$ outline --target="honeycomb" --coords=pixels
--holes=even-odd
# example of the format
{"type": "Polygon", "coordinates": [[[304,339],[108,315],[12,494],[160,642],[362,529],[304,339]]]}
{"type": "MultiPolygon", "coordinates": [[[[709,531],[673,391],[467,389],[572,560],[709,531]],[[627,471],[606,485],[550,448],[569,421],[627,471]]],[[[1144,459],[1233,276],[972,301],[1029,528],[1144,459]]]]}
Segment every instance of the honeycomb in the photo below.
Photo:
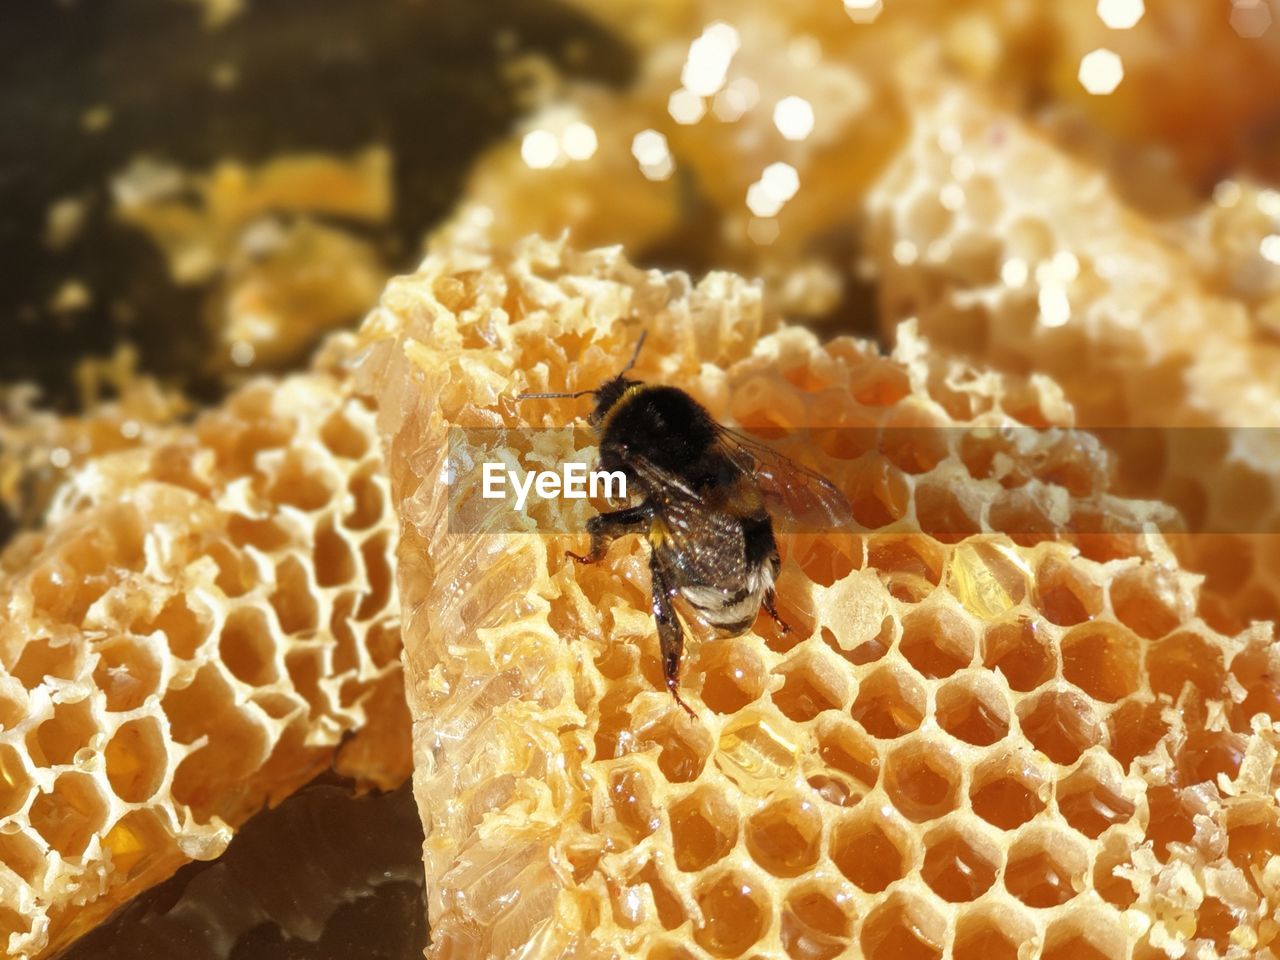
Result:
{"type": "Polygon", "coordinates": [[[353,395],[341,370],[321,367],[309,373],[251,383],[187,426],[154,427],[143,445],[91,457],[69,473],[39,531],[22,534],[5,550],[0,583],[0,940],[10,957],[32,958],[50,953],[189,859],[216,857],[240,822],[309,779],[335,757],[341,769],[379,786],[391,786],[409,774],[408,719],[404,704],[393,559],[397,533],[372,412],[353,395]]]}
{"type": "Polygon", "coordinates": [[[1202,217],[1195,229],[1172,230],[1139,215],[1118,199],[1104,173],[1067,155],[1021,122],[961,87],[944,86],[917,95],[918,108],[908,143],[867,200],[867,256],[876,268],[883,319],[913,315],[930,339],[1002,369],[1045,373],[1059,382],[1083,426],[1135,428],[1107,432],[1119,456],[1119,491],[1170,503],[1181,510],[1194,534],[1173,539],[1184,564],[1207,576],[1201,613],[1218,628],[1232,633],[1253,619],[1274,619],[1280,612],[1280,436],[1279,347],[1267,330],[1269,264],[1255,262],[1252,281],[1232,243],[1247,235],[1224,215],[1202,217]]]}
{"type": "MultiPolygon", "coordinates": [[[[761,287],[719,272],[700,280],[632,267],[616,248],[578,254],[563,242],[529,240],[510,252],[486,249],[482,230],[458,229],[410,276],[393,280],[361,332],[369,347],[357,377],[374,397],[401,525],[398,567],[409,705],[414,717],[415,786],[423,827],[432,957],[726,957],[1098,960],[1272,956],[1280,926],[1280,817],[1276,797],[1276,654],[1265,624],[1224,636],[1196,615],[1198,579],[1180,568],[1152,526],[1164,508],[1108,493],[1109,455],[1097,444],[1056,440],[1073,412],[1046,378],[1006,377],[945,360],[906,326],[892,357],[847,337],[820,345],[810,332],[783,325],[762,305],[761,287]],[[477,514],[473,533],[451,527],[444,488],[451,426],[558,426],[585,412],[586,401],[512,401],[518,391],[588,389],[623,367],[642,328],[649,333],[635,376],[686,388],[720,418],[769,435],[804,425],[816,442],[778,446],[829,476],[848,493],[859,529],[845,534],[784,534],[778,606],[792,630],[782,633],[766,616],[741,638],[714,638],[692,623],[681,687],[696,716],[685,716],[664,688],[649,603],[646,549],[633,538],[615,543],[602,563],[584,567],[563,558],[577,536],[500,531],[496,517],[477,514]],[[960,436],[1000,444],[1000,425],[1039,425],[1040,449],[968,447],[960,436]]],[[[513,453],[529,467],[580,454],[567,434],[510,431],[513,453]]]]}

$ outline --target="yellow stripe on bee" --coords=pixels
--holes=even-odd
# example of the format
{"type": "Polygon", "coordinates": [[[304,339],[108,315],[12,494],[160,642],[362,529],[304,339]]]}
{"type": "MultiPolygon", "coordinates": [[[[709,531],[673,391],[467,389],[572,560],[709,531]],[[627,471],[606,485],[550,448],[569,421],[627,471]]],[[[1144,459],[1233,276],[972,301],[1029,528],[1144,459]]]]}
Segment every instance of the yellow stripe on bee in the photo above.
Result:
{"type": "Polygon", "coordinates": [[[649,542],[652,548],[656,549],[660,547],[664,541],[666,537],[665,531],[662,524],[655,522],[650,527],[648,535],[649,542]]]}

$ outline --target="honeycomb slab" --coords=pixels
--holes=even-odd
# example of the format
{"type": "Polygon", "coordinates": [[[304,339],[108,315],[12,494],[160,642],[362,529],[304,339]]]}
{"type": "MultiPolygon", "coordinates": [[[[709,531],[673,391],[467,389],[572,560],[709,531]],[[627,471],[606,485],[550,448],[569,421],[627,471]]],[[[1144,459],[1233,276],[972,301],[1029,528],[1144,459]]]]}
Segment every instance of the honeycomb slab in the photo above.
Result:
{"type": "Polygon", "coordinates": [[[403,696],[393,558],[397,534],[372,412],[351,394],[340,371],[318,370],[277,381],[257,381],[185,427],[150,427],[144,445],[86,459],[60,488],[41,531],[22,535],[5,551],[0,584],[0,941],[12,958],[48,955],[190,858],[209,859],[221,853],[236,826],[328,766],[345,733],[361,727],[368,735],[345,742],[338,764],[369,782],[389,787],[408,775],[408,725],[403,696]]]}
{"type": "MultiPolygon", "coordinates": [[[[899,427],[1034,425],[1048,447],[1073,413],[1048,380],[1008,378],[943,360],[907,328],[893,357],[849,338],[823,345],[765,312],[759,287],[722,273],[701,280],[632,267],[616,248],[580,254],[558,242],[529,241],[504,254],[464,231],[438,248],[415,274],[393,281],[363,330],[362,389],[375,395],[401,531],[397,572],[404,613],[406,684],[414,719],[415,787],[424,825],[432,957],[642,957],[660,960],[725,957],[1108,960],[1272,956],[1280,891],[1280,827],[1276,799],[1276,656],[1268,626],[1221,635],[1196,615],[1198,579],[1182,570],[1151,526],[1166,508],[1107,493],[1108,456],[1087,442],[989,455],[912,441],[899,427]],[[715,640],[692,627],[681,686],[697,717],[686,717],[662,686],[643,544],[620,540],[597,567],[565,560],[578,538],[529,533],[465,532],[449,526],[446,490],[450,426],[516,427],[560,425],[585,412],[569,401],[512,401],[521,390],[590,389],[624,365],[642,328],[649,333],[635,375],[688,389],[720,419],[754,430],[806,427],[829,439],[788,451],[847,490],[860,528],[855,534],[784,536],[779,606],[793,630],[781,634],[766,617],[742,637],[715,640]],[[872,429],[875,442],[855,450],[842,440],[849,425],[872,429]]],[[[544,445],[516,453],[539,460],[578,453],[544,445]]]]}

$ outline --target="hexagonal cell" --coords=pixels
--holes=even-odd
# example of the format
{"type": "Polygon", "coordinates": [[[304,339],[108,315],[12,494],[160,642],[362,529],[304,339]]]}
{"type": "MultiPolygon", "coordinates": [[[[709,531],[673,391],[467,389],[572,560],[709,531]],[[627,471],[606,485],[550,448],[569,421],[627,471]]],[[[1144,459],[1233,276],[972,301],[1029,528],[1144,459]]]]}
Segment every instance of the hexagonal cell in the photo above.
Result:
{"type": "Polygon", "coordinates": [[[782,722],[771,717],[747,713],[738,717],[723,729],[716,749],[716,766],[742,789],[754,794],[771,792],[779,782],[790,778],[799,762],[801,746],[782,722]]]}
{"type": "Polygon", "coordinates": [[[4,905],[0,905],[0,942],[8,944],[10,937],[15,934],[24,934],[30,930],[30,921],[26,919],[19,913],[4,905]]]}
{"type": "Polygon", "coordinates": [[[1085,877],[1088,867],[1088,856],[1078,843],[1064,833],[1043,830],[1019,838],[1010,851],[1004,877],[1006,889],[1029,907],[1044,908],[1058,906],[1074,898],[1085,886],[1085,877]]]}
{"type": "Polygon", "coordinates": [[[696,942],[706,951],[716,957],[738,957],[758,941],[769,925],[772,909],[766,890],[749,877],[729,872],[710,879],[699,887],[694,896],[702,913],[702,922],[694,927],[693,935],[696,942]]]}
{"type": "Polygon", "coordinates": [[[350,512],[342,517],[342,525],[346,530],[357,531],[370,529],[382,519],[386,509],[386,500],[380,476],[380,466],[375,462],[363,466],[352,474],[348,481],[348,490],[353,507],[350,512]]]}
{"type": "MultiPolygon", "coordinates": [[[[935,416],[923,410],[908,408],[900,408],[889,413],[881,433],[879,447],[882,455],[905,473],[914,475],[927,474],[948,457],[947,429],[939,423],[935,416]]],[[[936,197],[930,201],[936,205],[936,197]]]]}
{"type": "Polygon", "coordinates": [[[1025,616],[1012,620],[994,624],[985,631],[982,644],[982,656],[984,665],[1003,674],[1011,689],[1020,692],[1030,691],[1049,681],[1055,674],[1057,666],[1052,647],[1038,622],[1025,616]]]}
{"type": "Polygon", "coordinates": [[[819,842],[822,830],[822,818],[813,804],[803,799],[791,797],[773,802],[749,817],[745,827],[747,849],[755,861],[771,874],[781,877],[795,877],[812,868],[819,857],[819,842]]]}
{"type": "Polygon", "coordinates": [[[771,700],[785,716],[797,722],[805,722],[828,710],[838,710],[846,702],[848,694],[847,685],[843,672],[824,662],[821,657],[810,654],[788,661],[775,671],[784,677],[783,687],[771,693],[771,700]]]}
{"type": "Polygon", "coordinates": [[[998,909],[980,908],[963,913],[957,922],[955,940],[952,953],[953,960],[1019,960],[1019,948],[1022,943],[1029,942],[1035,934],[1035,928],[1029,919],[1018,914],[1008,907],[998,909]]]}
{"type": "Polygon", "coordinates": [[[0,677],[0,731],[11,729],[17,726],[28,714],[27,699],[27,692],[17,680],[11,677],[0,677]]]}
{"type": "Polygon", "coordinates": [[[142,642],[130,638],[120,637],[108,641],[97,647],[98,661],[94,669],[94,681],[105,695],[107,711],[123,712],[135,709],[157,690],[160,679],[160,665],[153,654],[142,642]]]}
{"type": "Polygon", "coordinates": [[[1073,626],[1094,618],[1101,612],[1103,604],[1102,588],[1087,577],[1083,571],[1063,557],[1051,552],[1037,565],[1033,602],[1049,622],[1063,626],[1073,626]]]}
{"type": "Polygon", "coordinates": [[[655,905],[658,921],[664,929],[671,930],[681,926],[687,918],[683,905],[678,897],[663,878],[655,861],[651,860],[630,880],[632,885],[643,884],[648,886],[655,905]]]}
{"type": "Polygon", "coordinates": [[[953,596],[973,615],[986,622],[1002,616],[1022,602],[1026,595],[1028,570],[1019,550],[1011,543],[1006,544],[991,540],[965,541],[955,547],[947,567],[947,585],[953,596]]]}
{"type": "Polygon", "coordinates": [[[854,665],[859,666],[874,662],[883,658],[893,644],[897,631],[896,621],[890,616],[886,616],[882,621],[878,632],[874,637],[852,647],[847,647],[828,626],[823,626],[820,631],[823,640],[830,649],[854,665]]]}
{"type": "Polygon", "coordinates": [[[1190,684],[1203,694],[1213,697],[1219,696],[1225,681],[1222,650],[1207,640],[1190,632],[1181,632],[1152,644],[1147,655],[1146,664],[1151,690],[1158,694],[1164,693],[1176,701],[1185,684],[1190,684]]]}
{"type": "Polygon", "coordinates": [[[942,606],[932,606],[928,609],[913,611],[904,618],[900,648],[904,656],[923,676],[933,678],[950,676],[972,662],[976,645],[972,630],[959,614],[942,606]]]}
{"type": "Polygon", "coordinates": [[[1117,871],[1123,868],[1133,868],[1128,842],[1122,838],[1116,836],[1113,843],[1107,845],[1095,858],[1093,873],[1093,885],[1099,896],[1105,901],[1122,910],[1130,908],[1137,901],[1137,894],[1132,883],[1117,871]]]}
{"type": "Polygon", "coordinates": [[[878,906],[867,916],[862,928],[860,940],[865,960],[941,960],[946,934],[946,920],[923,900],[899,892],[878,906]]]}
{"type": "Polygon", "coordinates": [[[700,788],[681,799],[670,808],[670,820],[674,858],[678,869],[688,872],[698,872],[726,856],[736,843],[738,834],[738,816],[732,805],[709,788],[700,788]]]}
{"type": "Polygon", "coordinates": [[[1039,772],[1031,763],[1011,754],[982,764],[974,771],[970,793],[970,802],[975,813],[988,823],[1005,830],[1012,830],[1031,820],[1045,808],[1048,788],[1039,772]]]}
{"type": "Polygon", "coordinates": [[[916,516],[919,529],[944,543],[953,543],[980,532],[982,528],[979,503],[972,497],[963,496],[950,474],[939,477],[930,475],[921,478],[914,491],[916,516]]]}
{"type": "Polygon", "coordinates": [[[818,534],[808,533],[792,533],[787,555],[807,578],[819,586],[828,587],[842,580],[861,565],[861,541],[856,535],[837,531],[818,534]]]}
{"type": "Polygon", "coordinates": [[[210,634],[210,619],[206,614],[198,613],[189,606],[184,595],[179,594],[168,599],[155,619],[134,627],[138,635],[147,636],[158,631],[162,633],[170,654],[181,659],[191,659],[210,634]]]}
{"type": "Polygon", "coordinates": [[[633,843],[637,842],[657,830],[661,824],[661,819],[652,800],[653,790],[648,777],[642,770],[624,767],[613,771],[608,780],[608,798],[613,815],[628,832],[633,843]]]}
{"type": "Polygon", "coordinates": [[[988,746],[1008,736],[1010,717],[1003,693],[993,679],[985,675],[962,677],[948,682],[937,692],[935,716],[940,727],[956,739],[978,746],[988,746]]]}
{"type": "Polygon", "coordinates": [[[267,495],[273,502],[294,507],[305,512],[314,512],[332,502],[334,493],[326,479],[309,469],[301,451],[289,451],[277,469],[277,474],[267,495]]]}
{"type": "Polygon", "coordinates": [[[269,598],[283,632],[296,635],[309,633],[316,630],[319,624],[319,609],[314,595],[315,591],[306,568],[296,557],[286,557],[276,566],[275,575],[276,587],[269,598]]]}
{"type": "Polygon", "coordinates": [[[993,885],[1001,862],[1000,849],[973,831],[963,831],[951,825],[932,832],[925,840],[925,851],[921,874],[926,883],[944,900],[955,903],[974,901],[993,885]]]}
{"type": "Polygon", "coordinates": [[[1108,738],[1108,750],[1128,772],[1134,759],[1150,752],[1167,732],[1168,728],[1161,716],[1162,709],[1160,703],[1147,700],[1141,695],[1123,703],[1111,712],[1107,720],[1108,738]]]}
{"type": "Polygon", "coordinates": [[[64,702],[55,704],[52,716],[29,734],[27,740],[29,754],[33,761],[44,767],[71,763],[76,753],[89,745],[91,739],[99,730],[93,716],[91,702],[86,699],[71,703],[64,702]]]}
{"type": "Polygon", "coordinates": [[[1261,870],[1269,862],[1271,857],[1280,855],[1280,819],[1272,810],[1257,811],[1250,819],[1230,824],[1228,831],[1228,858],[1247,873],[1255,869],[1261,870]]]}
{"type": "Polygon", "coordinates": [[[1235,780],[1244,759],[1246,740],[1242,735],[1227,731],[1197,730],[1189,735],[1186,741],[1175,757],[1182,781],[1188,785],[1202,783],[1216,784],[1219,774],[1235,780]]]}
{"type": "Polygon", "coordinates": [[[887,666],[878,669],[861,682],[851,713],[869,734],[880,739],[894,739],[917,729],[922,721],[926,704],[925,693],[919,682],[900,669],[887,666]]]}
{"type": "Polygon", "coordinates": [[[659,748],[658,767],[669,783],[686,783],[695,781],[700,775],[713,749],[709,734],[701,725],[691,720],[681,711],[676,710],[668,713],[665,719],[637,733],[644,739],[657,744],[659,748]]]}
{"type": "Polygon", "coordinates": [[[1120,621],[1139,636],[1152,641],[1164,636],[1186,620],[1191,612],[1187,601],[1179,587],[1176,572],[1168,567],[1147,563],[1143,563],[1120,571],[1108,584],[1112,607],[1120,621]]]}
{"type": "Polygon", "coordinates": [[[67,680],[74,679],[79,671],[80,653],[81,647],[73,643],[55,643],[51,638],[33,638],[27,642],[11,671],[27,690],[32,690],[41,684],[46,676],[67,680]]]}
{"type": "Polygon", "coordinates": [[[1280,684],[1276,684],[1272,676],[1270,641],[1261,643],[1254,643],[1236,655],[1231,664],[1231,674],[1246,692],[1245,700],[1237,708],[1241,723],[1247,725],[1249,718],[1260,712],[1274,719],[1280,719],[1280,684]]]}
{"type": "Polygon", "coordinates": [[[368,453],[370,446],[370,438],[345,415],[343,411],[337,410],[330,414],[321,425],[320,436],[323,443],[335,456],[352,460],[360,460],[368,453]]]}
{"type": "Polygon", "coordinates": [[[780,934],[784,949],[792,960],[832,960],[849,948],[852,925],[852,909],[845,896],[830,893],[817,887],[807,889],[795,890],[789,894],[782,908],[780,934]]]}
{"type": "Polygon", "coordinates": [[[880,762],[875,743],[846,721],[832,718],[820,725],[818,733],[818,754],[827,766],[852,778],[865,792],[873,788],[879,778],[880,762]]]}
{"type": "Polygon", "coordinates": [[[395,579],[388,555],[388,533],[379,532],[360,543],[360,555],[365,578],[369,587],[363,593],[355,618],[362,622],[370,620],[386,610],[392,598],[395,579]]]}
{"type": "Polygon", "coordinates": [[[222,661],[235,678],[254,686],[265,686],[278,681],[280,673],[277,658],[277,642],[271,631],[264,613],[257,608],[241,606],[231,612],[222,629],[219,641],[219,650],[222,661]]]}
{"type": "Polygon", "coordinates": [[[1056,763],[1066,765],[1074,763],[1085,750],[1103,741],[1104,729],[1098,722],[1088,701],[1077,694],[1058,690],[1047,690],[1032,700],[1019,704],[1018,711],[1022,732],[1037,749],[1056,763]]]}
{"type": "Polygon", "coordinates": [[[106,803],[97,786],[89,775],[78,772],[64,773],[55,781],[51,792],[38,794],[30,809],[30,823],[51,847],[67,858],[78,857],[84,850],[92,836],[102,828],[107,809],[106,803]]]}
{"type": "Polygon", "coordinates": [[[0,744],[0,817],[7,817],[19,811],[26,803],[32,789],[32,779],[19,753],[11,744],[0,744]]]}
{"type": "Polygon", "coordinates": [[[1196,814],[1205,812],[1196,801],[1194,795],[1175,786],[1162,784],[1149,787],[1147,791],[1148,810],[1149,816],[1147,834],[1156,855],[1162,862],[1167,861],[1169,854],[1168,848],[1171,843],[1188,844],[1193,840],[1195,833],[1194,818],[1196,814]]]}
{"type": "Polygon", "coordinates": [[[711,640],[704,644],[698,655],[698,663],[703,676],[701,694],[702,702],[718,714],[732,714],[758,698],[763,691],[765,671],[759,657],[739,638],[724,640],[711,640]]]}
{"type": "Polygon", "coordinates": [[[915,741],[896,747],[887,759],[885,781],[886,790],[895,807],[907,818],[916,822],[924,822],[941,817],[958,807],[961,773],[958,763],[940,746],[924,741],[915,741]]]}
{"type": "Polygon", "coordinates": [[[1114,703],[1137,691],[1142,683],[1141,651],[1139,640],[1125,629],[1114,624],[1094,623],[1073,629],[1062,640],[1063,677],[1094,699],[1114,703]]]}
{"type": "Polygon", "coordinates": [[[50,860],[42,846],[26,833],[0,833],[0,863],[5,865],[30,886],[37,888],[43,886],[43,878],[51,865],[50,860]]]}
{"type": "Polygon", "coordinates": [[[943,546],[925,535],[882,534],[870,536],[867,541],[868,564],[877,570],[892,596],[902,602],[914,603],[923,600],[940,582],[945,556],[943,546]]]}
{"type": "Polygon", "coordinates": [[[113,735],[104,752],[107,777],[113,791],[122,800],[132,803],[145,801],[155,794],[167,772],[168,760],[160,727],[155,718],[146,717],[123,724],[113,735]]]}
{"type": "Polygon", "coordinates": [[[851,470],[844,486],[855,521],[866,530],[873,530],[890,524],[905,516],[911,502],[911,488],[906,478],[900,470],[877,452],[871,452],[859,459],[851,470]]]}
{"type": "Polygon", "coordinates": [[[805,577],[798,574],[795,567],[787,562],[775,586],[776,591],[775,604],[779,615],[788,628],[785,632],[771,617],[763,613],[757,618],[754,629],[765,641],[769,649],[778,653],[786,653],[811,636],[814,630],[816,616],[812,594],[813,584],[805,577]]]}
{"type": "Polygon", "coordinates": [[[1083,766],[1057,785],[1057,802],[1059,810],[1072,828],[1092,839],[1096,839],[1113,824],[1128,822],[1135,810],[1135,804],[1124,798],[1105,770],[1083,766]]]}
{"type": "Polygon", "coordinates": [[[172,856],[176,846],[174,838],[151,810],[133,810],[114,824],[103,838],[103,847],[110,855],[113,870],[126,877],[137,876],[146,870],[150,864],[172,856]]]}
{"type": "Polygon", "coordinates": [[[911,864],[910,842],[906,833],[892,821],[890,809],[886,806],[869,814],[859,812],[852,818],[839,822],[833,831],[830,843],[830,857],[840,871],[854,884],[868,893],[879,893],[906,874],[911,864]]]}
{"type": "Polygon", "coordinates": [[[227,539],[212,539],[204,545],[204,552],[215,564],[219,572],[215,579],[215,584],[229,597],[234,598],[244,596],[258,584],[258,574],[257,569],[250,557],[227,539]]]}
{"type": "Polygon", "coordinates": [[[356,561],[351,544],[334,527],[332,521],[326,521],[315,532],[313,553],[316,582],[320,587],[332,587],[352,582],[356,574],[356,561]]]}
{"type": "Polygon", "coordinates": [[[1109,914],[1091,910],[1073,914],[1051,923],[1046,933],[1042,960],[1121,960],[1129,955],[1123,932],[1109,914]]]}

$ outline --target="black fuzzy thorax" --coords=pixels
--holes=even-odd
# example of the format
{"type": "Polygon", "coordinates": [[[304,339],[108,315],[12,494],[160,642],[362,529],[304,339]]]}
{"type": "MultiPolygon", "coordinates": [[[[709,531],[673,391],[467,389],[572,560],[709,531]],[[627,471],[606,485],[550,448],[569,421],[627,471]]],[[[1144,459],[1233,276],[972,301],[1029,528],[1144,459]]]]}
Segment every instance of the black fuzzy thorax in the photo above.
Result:
{"type": "Polygon", "coordinates": [[[694,490],[702,490],[731,478],[733,468],[717,450],[717,428],[708,411],[683,390],[668,386],[652,386],[631,382],[605,412],[602,420],[604,428],[600,441],[600,463],[605,470],[625,470],[628,457],[641,456],[666,471],[680,477],[694,490]]]}

